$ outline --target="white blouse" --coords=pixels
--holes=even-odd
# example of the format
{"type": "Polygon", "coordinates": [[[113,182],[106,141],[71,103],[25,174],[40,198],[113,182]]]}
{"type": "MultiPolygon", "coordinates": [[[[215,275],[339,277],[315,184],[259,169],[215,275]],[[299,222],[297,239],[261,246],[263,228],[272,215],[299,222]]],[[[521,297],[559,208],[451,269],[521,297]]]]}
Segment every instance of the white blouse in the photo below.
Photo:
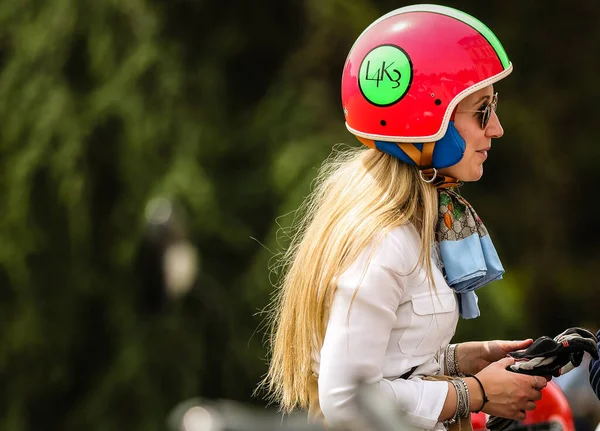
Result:
{"type": "Polygon", "coordinates": [[[331,307],[324,343],[320,351],[313,359],[313,370],[318,376],[320,406],[328,423],[357,419],[357,412],[353,405],[358,378],[376,387],[394,402],[409,424],[420,429],[445,429],[438,419],[444,404],[448,389],[447,382],[420,380],[422,376],[439,374],[442,370],[443,352],[455,333],[459,314],[455,295],[445,281],[436,256],[431,257],[436,292],[427,280],[424,267],[413,271],[417,263],[421,247],[419,235],[411,223],[390,230],[373,251],[371,246],[365,250],[351,267],[340,276],[331,307]],[[416,366],[409,379],[399,378],[416,366]]]}

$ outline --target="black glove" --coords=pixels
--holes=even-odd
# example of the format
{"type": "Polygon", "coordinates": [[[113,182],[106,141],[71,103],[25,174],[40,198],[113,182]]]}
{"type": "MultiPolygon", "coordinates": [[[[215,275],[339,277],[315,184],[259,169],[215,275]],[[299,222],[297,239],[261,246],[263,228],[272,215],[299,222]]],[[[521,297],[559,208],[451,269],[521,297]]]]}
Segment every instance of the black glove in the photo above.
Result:
{"type": "MultiPolygon", "coordinates": [[[[508,353],[510,356],[516,359],[516,363],[506,368],[510,371],[537,376],[552,376],[557,377],[568,372],[581,364],[585,351],[598,361],[599,356],[598,347],[598,337],[586,329],[574,327],[566,330],[554,338],[543,336],[537,339],[526,349],[508,353]]],[[[513,425],[516,421],[491,415],[485,426],[492,431],[502,431],[513,425]]],[[[600,381],[600,362],[598,363],[598,381],[600,381]]],[[[600,390],[600,382],[596,383],[600,390]]]]}
{"type": "Polygon", "coordinates": [[[594,359],[598,359],[598,339],[593,333],[585,329],[576,327],[568,329],[553,339],[543,336],[534,341],[527,349],[508,353],[518,361],[508,367],[512,371],[530,375],[545,376],[551,375],[557,377],[580,365],[583,358],[584,352],[588,352],[594,359]]]}

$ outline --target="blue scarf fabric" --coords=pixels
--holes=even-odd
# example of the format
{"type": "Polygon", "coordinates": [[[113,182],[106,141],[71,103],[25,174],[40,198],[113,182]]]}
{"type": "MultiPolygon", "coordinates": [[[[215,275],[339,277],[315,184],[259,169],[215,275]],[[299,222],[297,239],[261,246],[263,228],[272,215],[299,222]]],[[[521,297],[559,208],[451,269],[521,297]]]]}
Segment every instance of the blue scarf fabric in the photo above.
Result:
{"type": "Polygon", "coordinates": [[[439,244],[440,253],[448,285],[458,293],[459,310],[462,317],[466,319],[476,318],[481,314],[478,305],[478,298],[475,291],[491,282],[502,278],[504,270],[487,230],[473,208],[465,199],[450,188],[439,188],[439,213],[437,229],[437,240],[439,244]]]}

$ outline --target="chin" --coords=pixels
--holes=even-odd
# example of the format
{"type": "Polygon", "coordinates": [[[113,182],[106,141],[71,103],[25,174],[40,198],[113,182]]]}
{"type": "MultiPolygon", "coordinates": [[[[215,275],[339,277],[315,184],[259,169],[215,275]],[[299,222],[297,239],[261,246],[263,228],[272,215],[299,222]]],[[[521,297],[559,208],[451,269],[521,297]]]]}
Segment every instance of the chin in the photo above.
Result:
{"type": "Polygon", "coordinates": [[[478,173],[474,175],[473,179],[470,181],[477,181],[481,179],[483,175],[483,167],[478,173]]]}
{"type": "Polygon", "coordinates": [[[481,169],[477,172],[475,172],[459,177],[458,179],[464,182],[474,182],[478,181],[482,178],[483,174],[483,169],[481,169]]]}

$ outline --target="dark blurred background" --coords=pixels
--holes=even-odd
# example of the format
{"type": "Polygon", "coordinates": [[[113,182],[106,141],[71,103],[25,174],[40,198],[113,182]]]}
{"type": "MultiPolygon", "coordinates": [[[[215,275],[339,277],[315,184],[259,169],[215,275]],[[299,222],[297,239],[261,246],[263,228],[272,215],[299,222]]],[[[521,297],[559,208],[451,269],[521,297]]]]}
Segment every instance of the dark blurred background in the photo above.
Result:
{"type": "MultiPolygon", "coordinates": [[[[264,312],[273,290],[272,259],[286,243],[276,231],[291,224],[291,212],[308,192],[317,168],[336,143],[359,144],[344,128],[339,91],[342,68],[351,45],[363,29],[377,17],[409,2],[380,0],[213,1],[191,0],[49,0],[45,1],[3,0],[0,4],[0,400],[0,430],[160,430],[168,413],[180,401],[189,397],[226,398],[262,407],[266,401],[251,394],[265,372],[264,312]]],[[[553,336],[572,325],[598,330],[600,239],[597,198],[600,146],[597,129],[600,113],[600,5],[595,1],[491,1],[438,1],[470,13],[486,23],[501,40],[515,67],[511,76],[496,85],[505,136],[493,146],[483,179],[462,189],[487,224],[507,271],[505,279],[480,291],[481,318],[460,322],[456,340],[553,336]]]]}

